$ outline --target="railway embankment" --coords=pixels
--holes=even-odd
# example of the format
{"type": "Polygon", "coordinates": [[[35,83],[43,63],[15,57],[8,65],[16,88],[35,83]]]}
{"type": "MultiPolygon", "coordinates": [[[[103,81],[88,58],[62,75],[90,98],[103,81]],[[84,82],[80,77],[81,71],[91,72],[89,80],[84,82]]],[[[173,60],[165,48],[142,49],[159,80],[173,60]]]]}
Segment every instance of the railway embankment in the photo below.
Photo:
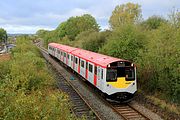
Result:
{"type": "Polygon", "coordinates": [[[50,75],[46,65],[46,61],[44,60],[36,47],[31,42],[28,37],[17,37],[17,46],[13,49],[11,53],[11,57],[7,55],[0,56],[0,101],[0,119],[52,119],[56,120],[59,119],[63,120],[68,119],[72,120],[76,119],[70,110],[71,106],[70,107],[68,95],[64,93],[59,91],[56,87],[55,82],[51,74],[50,75]]]}

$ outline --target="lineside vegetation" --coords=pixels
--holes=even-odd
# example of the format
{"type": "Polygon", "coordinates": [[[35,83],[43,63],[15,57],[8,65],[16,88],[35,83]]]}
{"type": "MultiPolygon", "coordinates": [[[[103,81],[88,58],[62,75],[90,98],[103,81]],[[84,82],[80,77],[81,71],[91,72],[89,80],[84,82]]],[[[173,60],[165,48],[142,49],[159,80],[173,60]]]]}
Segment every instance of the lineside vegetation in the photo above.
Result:
{"type": "Polygon", "coordinates": [[[11,59],[7,61],[1,61],[0,64],[0,119],[7,120],[34,120],[38,119],[66,120],[66,119],[70,120],[74,120],[75,118],[70,111],[70,105],[68,100],[68,96],[64,93],[59,91],[56,86],[53,78],[49,72],[44,59],[42,58],[40,53],[36,46],[33,45],[29,37],[26,36],[17,38],[16,47],[12,50],[11,59]]]}

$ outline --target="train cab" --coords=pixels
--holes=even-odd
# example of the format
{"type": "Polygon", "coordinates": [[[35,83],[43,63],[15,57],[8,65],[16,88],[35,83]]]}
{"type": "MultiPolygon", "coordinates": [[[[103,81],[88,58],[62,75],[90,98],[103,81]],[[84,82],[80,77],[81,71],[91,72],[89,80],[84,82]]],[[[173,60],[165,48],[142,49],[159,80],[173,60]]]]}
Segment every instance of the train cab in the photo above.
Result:
{"type": "Polygon", "coordinates": [[[106,74],[106,87],[105,85],[106,92],[109,96],[111,98],[124,101],[129,100],[132,98],[133,98],[134,93],[137,91],[136,78],[136,66],[132,63],[128,61],[116,61],[118,62],[114,62],[107,65],[106,74]]]}

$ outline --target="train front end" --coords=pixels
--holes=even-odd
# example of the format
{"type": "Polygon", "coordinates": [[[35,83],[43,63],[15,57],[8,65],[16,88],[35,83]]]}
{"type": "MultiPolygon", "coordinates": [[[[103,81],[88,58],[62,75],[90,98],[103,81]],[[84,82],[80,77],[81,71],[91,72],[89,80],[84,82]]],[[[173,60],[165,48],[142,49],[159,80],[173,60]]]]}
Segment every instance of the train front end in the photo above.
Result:
{"type": "Polygon", "coordinates": [[[120,102],[130,102],[134,95],[137,90],[136,72],[136,67],[133,63],[126,61],[119,61],[117,62],[110,63],[107,67],[106,72],[106,83],[104,87],[104,90],[107,95],[107,98],[110,100],[112,100],[120,102]]]}

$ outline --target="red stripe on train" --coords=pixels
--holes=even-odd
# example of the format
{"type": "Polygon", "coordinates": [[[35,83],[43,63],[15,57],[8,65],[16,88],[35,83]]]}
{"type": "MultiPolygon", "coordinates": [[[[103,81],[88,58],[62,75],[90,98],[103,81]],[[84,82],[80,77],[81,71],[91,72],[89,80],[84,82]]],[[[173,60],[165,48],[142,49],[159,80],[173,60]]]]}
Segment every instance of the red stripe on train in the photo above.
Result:
{"type": "Polygon", "coordinates": [[[94,75],[94,84],[96,87],[97,83],[97,75],[94,75]]]}
{"type": "Polygon", "coordinates": [[[78,73],[80,73],[80,65],[78,65],[78,73]]]}

